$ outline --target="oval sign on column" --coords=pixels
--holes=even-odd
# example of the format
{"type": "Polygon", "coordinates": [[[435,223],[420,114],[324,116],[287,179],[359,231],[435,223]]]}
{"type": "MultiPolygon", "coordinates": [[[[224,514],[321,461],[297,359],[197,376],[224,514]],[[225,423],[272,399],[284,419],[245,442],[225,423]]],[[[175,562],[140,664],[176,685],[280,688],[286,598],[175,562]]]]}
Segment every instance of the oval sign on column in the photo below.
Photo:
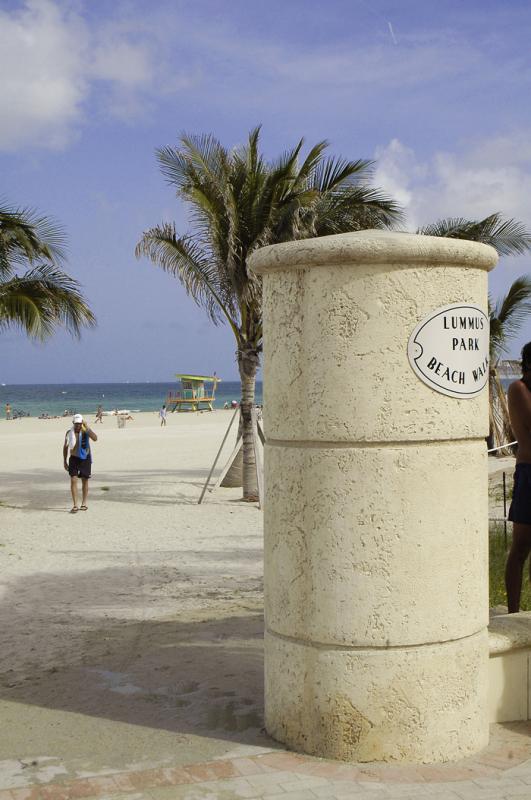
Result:
{"type": "Polygon", "coordinates": [[[461,398],[471,398],[477,396],[487,384],[489,371],[489,320],[485,313],[478,307],[466,304],[456,304],[442,307],[435,310],[417,325],[408,342],[408,359],[413,370],[422,381],[436,391],[452,397],[461,398]]]}

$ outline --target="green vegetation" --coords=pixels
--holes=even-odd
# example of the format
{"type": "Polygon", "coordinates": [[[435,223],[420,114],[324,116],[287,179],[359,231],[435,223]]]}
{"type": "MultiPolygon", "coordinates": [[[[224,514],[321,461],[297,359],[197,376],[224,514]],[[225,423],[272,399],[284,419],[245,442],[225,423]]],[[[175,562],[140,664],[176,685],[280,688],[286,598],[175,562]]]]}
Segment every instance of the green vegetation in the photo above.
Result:
{"type": "Polygon", "coordinates": [[[19,327],[31,338],[42,340],[49,338],[59,326],[78,337],[82,326],[95,326],[95,318],[81,294],[79,284],[59,268],[64,258],[63,248],[64,234],[56,224],[28,209],[14,209],[0,206],[0,331],[10,327],[19,327]]]}
{"type": "Polygon", "coordinates": [[[192,231],[186,235],[178,234],[173,223],[164,223],[145,231],[136,249],[136,256],[146,256],[155,264],[178,279],[198,305],[202,306],[214,324],[228,322],[236,341],[236,354],[242,387],[243,498],[251,500],[257,495],[251,414],[255,393],[255,380],[262,349],[262,281],[247,269],[247,260],[253,251],[266,245],[372,228],[389,228],[401,220],[401,212],[397,203],[369,185],[372,163],[365,160],[349,161],[341,158],[325,157],[326,141],[319,142],[302,158],[303,140],[273,161],[267,161],[259,149],[260,130],[258,126],[249,135],[244,145],[228,151],[214,136],[182,136],[177,146],[158,149],[157,154],[162,174],[189,208],[192,231]]]}
{"type": "MultiPolygon", "coordinates": [[[[504,576],[507,553],[504,537],[504,529],[503,522],[492,522],[489,527],[489,604],[491,608],[497,605],[507,605],[504,576]]],[[[521,611],[531,611],[531,582],[527,569],[524,569],[524,574],[521,599],[521,611]]],[[[507,527],[507,549],[511,546],[511,527],[510,523],[507,527]]]]}
{"type": "MultiPolygon", "coordinates": [[[[495,305],[489,297],[490,337],[489,405],[490,423],[489,447],[498,447],[515,440],[511,426],[506,395],[498,373],[499,362],[507,352],[510,340],[518,333],[531,312],[531,279],[525,275],[519,277],[513,282],[505,296],[500,298],[495,305]]],[[[500,452],[509,452],[508,448],[500,452]]]]}

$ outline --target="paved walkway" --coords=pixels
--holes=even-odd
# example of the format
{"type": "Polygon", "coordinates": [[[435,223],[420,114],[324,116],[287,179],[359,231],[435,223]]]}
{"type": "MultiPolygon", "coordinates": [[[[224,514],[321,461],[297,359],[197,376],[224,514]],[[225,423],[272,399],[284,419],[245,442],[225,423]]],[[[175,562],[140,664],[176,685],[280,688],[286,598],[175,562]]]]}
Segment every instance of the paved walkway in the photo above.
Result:
{"type": "Polygon", "coordinates": [[[490,746],[479,755],[454,764],[411,766],[399,766],[370,764],[348,765],[276,750],[254,756],[195,763],[182,767],[169,767],[132,772],[122,772],[64,782],[0,790],[0,800],[120,800],[235,800],[239,798],[277,800],[312,800],[316,798],[368,800],[403,800],[425,798],[436,800],[504,800],[531,798],[531,721],[492,726],[490,746]]]}

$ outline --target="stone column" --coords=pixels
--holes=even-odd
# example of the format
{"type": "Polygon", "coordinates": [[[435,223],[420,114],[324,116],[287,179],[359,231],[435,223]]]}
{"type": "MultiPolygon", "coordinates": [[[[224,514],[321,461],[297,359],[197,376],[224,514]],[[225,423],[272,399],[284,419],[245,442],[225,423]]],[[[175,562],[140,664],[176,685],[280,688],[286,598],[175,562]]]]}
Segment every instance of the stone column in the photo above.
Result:
{"type": "Polygon", "coordinates": [[[265,581],[266,603],[265,670],[266,728],[273,737],[295,749],[324,757],[355,761],[388,760],[433,762],[457,759],[478,751],[488,743],[486,691],[488,651],[487,474],[488,391],[464,400],[442,394],[419,380],[407,357],[408,341],[417,324],[434,310],[448,304],[472,304],[487,312],[487,273],[498,260],[493,248],[463,241],[390,232],[368,231],[269,246],[253,254],[250,267],[264,278],[264,414],[267,439],[265,457],[265,581]]]}

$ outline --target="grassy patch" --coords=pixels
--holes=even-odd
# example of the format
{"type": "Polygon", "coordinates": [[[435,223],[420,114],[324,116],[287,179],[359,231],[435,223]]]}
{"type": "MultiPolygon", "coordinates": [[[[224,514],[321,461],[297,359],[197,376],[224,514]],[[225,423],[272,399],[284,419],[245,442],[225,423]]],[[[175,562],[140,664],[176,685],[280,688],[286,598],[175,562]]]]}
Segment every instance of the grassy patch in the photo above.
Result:
{"type": "MultiPolygon", "coordinates": [[[[488,492],[490,500],[495,503],[498,504],[503,502],[503,485],[495,485],[490,487],[488,492]]],[[[509,493],[507,497],[507,502],[510,503],[510,498],[509,493]]]]}
{"type": "MultiPolygon", "coordinates": [[[[490,607],[507,604],[505,588],[504,575],[507,552],[505,544],[503,523],[491,523],[489,527],[489,601],[490,607]]],[[[521,610],[526,611],[531,610],[531,583],[529,573],[529,566],[527,563],[524,568],[521,602],[521,610]]],[[[507,548],[511,547],[511,524],[507,524],[507,548]]]]}

